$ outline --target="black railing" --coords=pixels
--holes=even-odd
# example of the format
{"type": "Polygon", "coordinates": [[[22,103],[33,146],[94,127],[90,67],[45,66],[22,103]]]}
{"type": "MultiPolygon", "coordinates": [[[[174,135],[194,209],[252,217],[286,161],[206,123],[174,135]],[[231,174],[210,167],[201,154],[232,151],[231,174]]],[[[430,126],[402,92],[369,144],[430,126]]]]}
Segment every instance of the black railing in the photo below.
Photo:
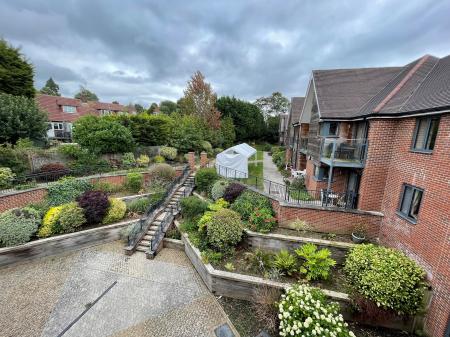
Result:
{"type": "Polygon", "coordinates": [[[149,207],[136,224],[133,226],[128,235],[128,246],[135,246],[140,238],[143,231],[147,229],[152,221],[153,221],[157,211],[162,205],[166,203],[176,188],[179,183],[188,176],[189,172],[189,167],[187,164],[183,169],[182,174],[172,181],[166,188],[165,192],[159,200],[149,206],[149,207]]]}
{"type": "Polygon", "coordinates": [[[287,184],[283,184],[259,177],[253,176],[241,171],[226,167],[216,164],[216,169],[219,175],[239,182],[252,187],[290,203],[325,207],[334,207],[352,209],[356,208],[357,195],[356,193],[327,191],[326,189],[318,190],[308,190],[300,188],[295,188],[287,184]]]}

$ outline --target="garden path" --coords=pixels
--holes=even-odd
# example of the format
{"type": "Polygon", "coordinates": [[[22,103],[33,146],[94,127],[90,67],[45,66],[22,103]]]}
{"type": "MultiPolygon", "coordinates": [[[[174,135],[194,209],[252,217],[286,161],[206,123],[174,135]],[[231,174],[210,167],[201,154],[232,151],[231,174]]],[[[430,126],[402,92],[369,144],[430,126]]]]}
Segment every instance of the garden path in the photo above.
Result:
{"type": "Polygon", "coordinates": [[[123,255],[123,243],[113,242],[66,254],[39,259],[29,262],[0,269],[0,330],[3,336],[32,336],[51,337],[60,336],[69,337],[74,336],[95,337],[110,336],[118,337],[143,336],[215,336],[214,329],[221,324],[230,322],[212,294],[207,289],[182,251],[167,249],[163,249],[154,260],[149,260],[141,253],[130,256],[123,255]]]}
{"type": "Polygon", "coordinates": [[[268,152],[263,152],[263,163],[264,167],[263,171],[264,183],[264,192],[284,198],[285,190],[276,184],[280,184],[284,185],[283,177],[276,166],[272,161],[272,157],[268,155],[268,152]],[[275,184],[269,183],[269,181],[277,183],[275,184]]]}

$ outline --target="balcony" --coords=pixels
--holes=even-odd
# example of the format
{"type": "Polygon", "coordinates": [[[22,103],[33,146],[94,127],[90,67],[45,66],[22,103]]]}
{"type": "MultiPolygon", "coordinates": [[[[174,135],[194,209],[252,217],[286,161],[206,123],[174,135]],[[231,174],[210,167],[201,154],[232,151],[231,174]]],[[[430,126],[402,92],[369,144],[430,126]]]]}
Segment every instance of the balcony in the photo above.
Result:
{"type": "Polygon", "coordinates": [[[300,152],[306,154],[307,152],[308,142],[308,138],[306,137],[301,137],[300,140],[300,152]]]}
{"type": "Polygon", "coordinates": [[[63,140],[70,140],[71,138],[71,133],[70,131],[60,130],[54,130],[54,139],[63,140]]]}
{"type": "Polygon", "coordinates": [[[320,142],[320,157],[321,162],[327,165],[337,167],[364,168],[368,144],[367,139],[356,139],[334,138],[322,138],[320,142]]]}

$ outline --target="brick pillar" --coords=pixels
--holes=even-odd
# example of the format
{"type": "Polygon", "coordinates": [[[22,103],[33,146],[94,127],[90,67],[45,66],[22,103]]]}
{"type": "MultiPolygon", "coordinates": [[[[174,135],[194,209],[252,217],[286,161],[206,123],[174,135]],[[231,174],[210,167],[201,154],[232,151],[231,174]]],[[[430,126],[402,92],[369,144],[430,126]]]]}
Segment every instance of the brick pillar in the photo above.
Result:
{"type": "Polygon", "coordinates": [[[189,152],[188,155],[188,163],[191,171],[195,170],[195,152],[189,152]]]}
{"type": "Polygon", "coordinates": [[[207,153],[204,151],[203,150],[200,154],[200,167],[203,168],[207,166],[208,162],[207,153]]]}
{"type": "Polygon", "coordinates": [[[285,157],[286,163],[290,166],[291,166],[292,150],[291,148],[287,148],[286,151],[285,157]]]}

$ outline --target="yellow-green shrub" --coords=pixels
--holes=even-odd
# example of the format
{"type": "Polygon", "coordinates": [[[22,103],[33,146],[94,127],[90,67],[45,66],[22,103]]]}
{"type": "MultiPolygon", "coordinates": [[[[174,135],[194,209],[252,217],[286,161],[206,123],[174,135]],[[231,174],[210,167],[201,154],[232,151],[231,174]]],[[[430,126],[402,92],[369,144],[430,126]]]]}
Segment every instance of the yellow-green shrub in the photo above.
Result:
{"type": "Polygon", "coordinates": [[[116,222],[124,218],[126,211],[126,204],[122,200],[115,198],[109,198],[109,207],[105,216],[102,222],[103,224],[107,224],[116,222]]]}
{"type": "Polygon", "coordinates": [[[42,224],[38,232],[38,236],[41,238],[49,237],[50,236],[56,234],[68,233],[73,232],[79,227],[86,223],[86,218],[85,218],[83,209],[75,202],[69,203],[54,207],[52,207],[48,210],[43,219],[42,224]]]}
{"type": "Polygon", "coordinates": [[[48,210],[43,219],[41,227],[39,229],[38,233],[38,237],[43,238],[51,236],[55,231],[61,212],[63,208],[63,205],[59,206],[52,207],[48,210]]]}

